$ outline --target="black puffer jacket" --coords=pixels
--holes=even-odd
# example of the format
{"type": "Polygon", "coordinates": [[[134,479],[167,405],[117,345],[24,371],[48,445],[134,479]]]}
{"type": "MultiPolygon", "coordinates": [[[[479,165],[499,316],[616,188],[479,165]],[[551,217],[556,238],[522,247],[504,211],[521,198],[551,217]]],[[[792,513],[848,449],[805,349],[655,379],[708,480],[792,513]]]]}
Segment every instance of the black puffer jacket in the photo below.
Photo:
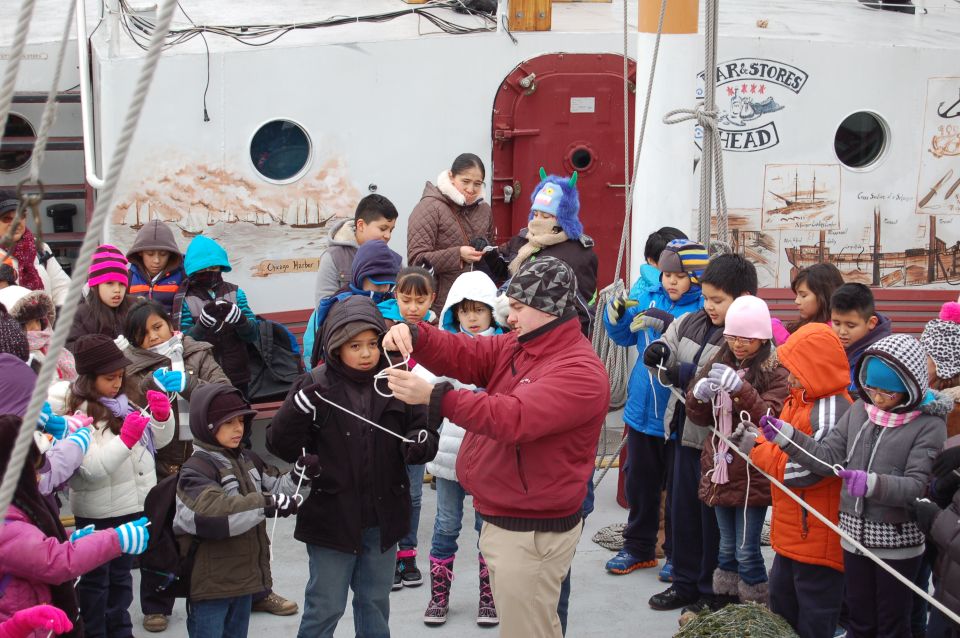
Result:
{"type": "MultiPolygon", "coordinates": [[[[374,369],[364,372],[348,368],[341,362],[338,353],[326,349],[330,336],[348,324],[359,321],[366,323],[382,335],[385,330],[382,316],[369,298],[354,296],[335,304],[324,322],[322,333],[325,363],[304,375],[296,382],[267,429],[267,446],[272,453],[292,463],[304,450],[320,456],[322,471],[312,480],[310,494],[299,510],[294,537],[303,542],[355,554],[361,550],[361,533],[364,528],[378,526],[383,551],[396,543],[408,532],[411,505],[405,462],[420,464],[432,460],[437,453],[439,420],[429,424],[426,406],[408,406],[397,399],[382,397],[373,390],[373,374],[389,365],[383,358],[374,369]],[[427,441],[421,446],[411,446],[357,418],[320,401],[314,416],[297,407],[310,399],[313,391],[393,432],[415,440],[420,429],[427,431],[427,441]]],[[[386,382],[380,381],[382,391],[386,392],[386,382]]]]}

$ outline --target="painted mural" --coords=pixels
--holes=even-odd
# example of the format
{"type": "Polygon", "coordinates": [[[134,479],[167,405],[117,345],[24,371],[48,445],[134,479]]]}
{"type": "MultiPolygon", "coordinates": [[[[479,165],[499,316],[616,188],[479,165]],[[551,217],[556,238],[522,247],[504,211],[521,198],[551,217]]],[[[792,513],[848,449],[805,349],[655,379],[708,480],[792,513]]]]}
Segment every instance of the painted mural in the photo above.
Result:
{"type": "Polygon", "coordinates": [[[939,77],[928,79],[924,118],[924,130],[921,148],[916,213],[922,215],[960,215],[960,77],[939,77]]]}

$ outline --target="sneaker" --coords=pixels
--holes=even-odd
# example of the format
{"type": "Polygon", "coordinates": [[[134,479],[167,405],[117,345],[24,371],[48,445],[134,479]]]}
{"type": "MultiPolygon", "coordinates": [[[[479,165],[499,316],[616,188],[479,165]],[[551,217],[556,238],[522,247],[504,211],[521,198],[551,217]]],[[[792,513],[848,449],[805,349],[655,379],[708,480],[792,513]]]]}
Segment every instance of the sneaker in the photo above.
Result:
{"type": "Polygon", "coordinates": [[[264,612],[279,616],[288,616],[296,614],[299,610],[297,603],[286,599],[271,591],[267,596],[253,603],[252,608],[252,612],[264,612]]]}
{"type": "Polygon", "coordinates": [[[450,588],[453,576],[452,572],[454,557],[442,560],[430,556],[431,598],[423,617],[424,623],[428,625],[439,625],[445,623],[449,609],[449,598],[450,588]]]}
{"type": "Polygon", "coordinates": [[[621,575],[630,573],[638,569],[653,568],[657,566],[659,562],[655,559],[649,560],[643,560],[634,556],[624,549],[623,549],[606,563],[606,570],[613,574],[621,575]]]}
{"type": "Polygon", "coordinates": [[[699,600],[699,596],[695,595],[692,597],[683,594],[672,586],[667,589],[651,597],[648,602],[649,606],[654,609],[663,611],[680,609],[694,604],[699,600]]]}
{"type": "Polygon", "coordinates": [[[673,581],[672,562],[668,559],[660,570],[658,574],[658,580],[662,582],[668,583],[672,583],[673,581]]]}
{"type": "Polygon", "coordinates": [[[155,633],[164,631],[167,629],[169,622],[168,616],[161,614],[146,614],[143,619],[143,627],[146,631],[155,633]]]}
{"type": "Polygon", "coordinates": [[[493,597],[490,582],[489,571],[486,562],[481,553],[479,556],[479,565],[480,569],[479,576],[480,592],[478,610],[476,621],[477,625],[482,626],[495,626],[499,624],[499,619],[493,597]]]}
{"type": "Polygon", "coordinates": [[[396,562],[395,569],[394,578],[392,586],[391,591],[396,591],[402,589],[403,586],[401,570],[402,562],[398,559],[396,562]]]}
{"type": "Polygon", "coordinates": [[[400,577],[402,586],[407,587],[419,587],[423,582],[423,577],[421,572],[416,565],[416,557],[415,550],[401,550],[398,554],[397,566],[396,570],[400,577]],[[407,552],[414,552],[408,556],[407,552]],[[404,554],[401,558],[400,554],[404,554]]]}

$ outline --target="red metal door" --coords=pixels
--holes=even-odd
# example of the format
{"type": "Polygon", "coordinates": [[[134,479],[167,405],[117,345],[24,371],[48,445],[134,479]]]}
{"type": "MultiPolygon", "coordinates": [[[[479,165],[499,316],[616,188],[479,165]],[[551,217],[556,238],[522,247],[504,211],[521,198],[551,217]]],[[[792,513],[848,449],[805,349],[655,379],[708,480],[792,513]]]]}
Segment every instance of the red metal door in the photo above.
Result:
{"type": "MultiPolygon", "coordinates": [[[[521,63],[503,80],[494,103],[492,205],[500,241],[504,241],[526,226],[530,205],[530,193],[539,181],[538,171],[542,165],[548,173],[569,174],[577,170],[581,206],[580,217],[586,232],[594,239],[599,261],[599,288],[612,283],[622,227],[627,179],[624,175],[623,57],[610,54],[572,54],[560,53],[541,56],[521,63]]],[[[633,139],[635,62],[630,60],[628,74],[630,139],[633,139]]]]}

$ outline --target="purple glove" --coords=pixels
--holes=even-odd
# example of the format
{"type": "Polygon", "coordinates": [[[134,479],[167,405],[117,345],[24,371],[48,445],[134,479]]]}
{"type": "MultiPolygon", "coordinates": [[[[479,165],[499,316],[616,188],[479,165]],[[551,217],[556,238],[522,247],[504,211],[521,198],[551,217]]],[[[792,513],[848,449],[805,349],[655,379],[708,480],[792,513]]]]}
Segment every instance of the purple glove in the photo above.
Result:
{"type": "Polygon", "coordinates": [[[868,496],[868,473],[861,470],[842,470],[838,472],[838,476],[844,480],[848,493],[852,496],[858,498],[868,496]]]}
{"type": "Polygon", "coordinates": [[[760,429],[763,434],[765,439],[770,442],[775,442],[778,436],[784,437],[780,433],[786,423],[776,417],[765,415],[760,418],[759,423],[760,429]]]}

